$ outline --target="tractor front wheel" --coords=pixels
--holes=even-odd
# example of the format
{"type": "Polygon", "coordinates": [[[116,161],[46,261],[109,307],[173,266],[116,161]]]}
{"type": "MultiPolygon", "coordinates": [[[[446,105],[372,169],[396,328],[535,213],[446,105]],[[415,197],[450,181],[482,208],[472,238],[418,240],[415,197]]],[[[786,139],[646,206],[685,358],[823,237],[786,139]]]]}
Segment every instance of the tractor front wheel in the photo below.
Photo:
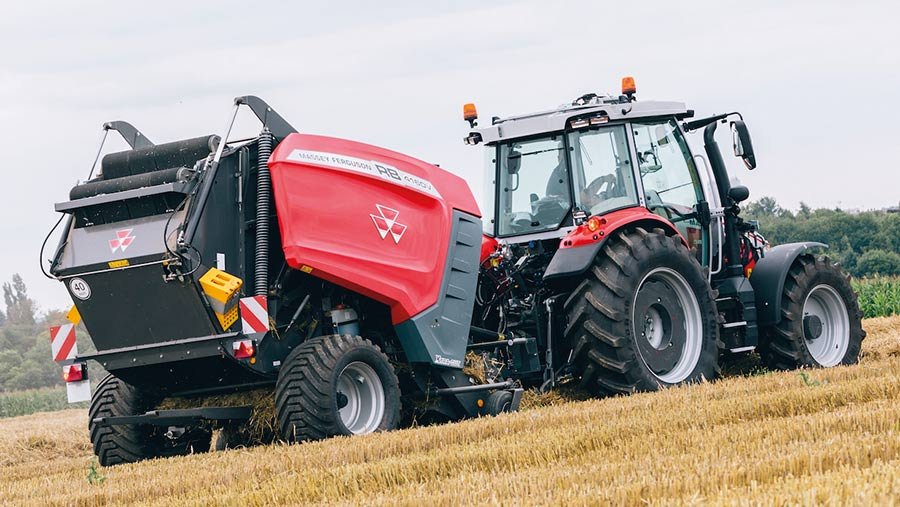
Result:
{"type": "Polygon", "coordinates": [[[661,228],[648,231],[638,227],[610,239],[587,272],[585,279],[564,303],[568,318],[565,334],[567,341],[573,348],[573,361],[582,386],[595,395],[605,395],[657,390],[661,387],[712,379],[717,375],[719,347],[717,313],[711,289],[700,265],[679,238],[667,235],[661,228]]]}
{"type": "Polygon", "coordinates": [[[767,366],[777,369],[791,369],[801,367],[830,367],[842,364],[854,364],[858,361],[862,341],[866,334],[861,325],[862,313],[859,308],[857,296],[851,286],[847,273],[824,256],[815,258],[811,255],[803,255],[796,260],[788,271],[782,295],[782,310],[781,321],[776,325],[763,327],[761,335],[760,353],[767,366]]]}
{"type": "Polygon", "coordinates": [[[377,346],[359,336],[333,335],[314,338],[300,345],[290,353],[280,371],[276,386],[276,411],[282,438],[289,442],[317,440],[339,435],[355,435],[395,429],[400,421],[400,392],[398,379],[386,355],[377,346]]]}

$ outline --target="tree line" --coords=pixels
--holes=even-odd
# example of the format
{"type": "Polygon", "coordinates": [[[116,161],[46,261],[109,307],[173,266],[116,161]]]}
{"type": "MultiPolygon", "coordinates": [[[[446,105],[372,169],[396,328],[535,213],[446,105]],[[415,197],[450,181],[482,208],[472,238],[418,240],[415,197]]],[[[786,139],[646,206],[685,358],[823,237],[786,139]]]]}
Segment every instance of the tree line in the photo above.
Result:
{"type": "Polygon", "coordinates": [[[48,327],[54,325],[65,323],[64,312],[53,310],[40,314],[36,302],[28,295],[26,286],[20,275],[14,274],[11,281],[2,284],[5,311],[0,310],[0,392],[62,385],[61,368],[52,361],[48,327]]]}
{"type": "Polygon", "coordinates": [[[742,218],[759,221],[760,231],[772,245],[804,241],[817,241],[828,245],[827,254],[839,263],[855,277],[900,276],[900,213],[889,213],[882,211],[869,211],[853,213],[838,209],[812,209],[804,203],[800,203],[800,210],[794,211],[781,207],[772,197],[764,197],[743,206],[742,218]]]}

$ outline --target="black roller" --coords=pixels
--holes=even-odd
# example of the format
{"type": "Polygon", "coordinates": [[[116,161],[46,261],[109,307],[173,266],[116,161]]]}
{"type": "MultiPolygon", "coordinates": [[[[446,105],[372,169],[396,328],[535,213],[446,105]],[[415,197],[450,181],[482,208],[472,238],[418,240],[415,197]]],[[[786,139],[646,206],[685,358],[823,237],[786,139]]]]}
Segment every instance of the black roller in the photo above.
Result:
{"type": "Polygon", "coordinates": [[[102,164],[103,179],[108,180],[179,167],[193,167],[196,161],[203,159],[216,150],[220,137],[215,135],[201,137],[109,154],[103,157],[102,164]]]}
{"type": "Polygon", "coordinates": [[[99,195],[163,184],[177,181],[180,176],[184,177],[189,170],[185,168],[175,168],[113,179],[93,180],[77,186],[70,191],[70,199],[75,200],[99,195]]]}

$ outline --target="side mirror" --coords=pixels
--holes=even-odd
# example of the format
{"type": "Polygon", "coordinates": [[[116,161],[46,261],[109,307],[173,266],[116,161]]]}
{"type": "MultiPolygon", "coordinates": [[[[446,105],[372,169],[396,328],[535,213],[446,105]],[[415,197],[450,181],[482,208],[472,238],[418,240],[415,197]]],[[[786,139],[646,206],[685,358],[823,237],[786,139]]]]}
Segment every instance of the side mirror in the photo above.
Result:
{"type": "Polygon", "coordinates": [[[733,138],[734,153],[736,157],[741,157],[747,168],[752,171],[756,166],[756,162],[749,131],[745,123],[741,120],[736,120],[731,123],[733,138]]]}
{"type": "Polygon", "coordinates": [[[507,172],[512,175],[517,174],[520,169],[522,154],[514,151],[510,151],[507,157],[507,172]]]}
{"type": "Polygon", "coordinates": [[[729,197],[736,203],[742,202],[749,198],[750,193],[748,187],[738,185],[731,187],[728,193],[729,197]]]}

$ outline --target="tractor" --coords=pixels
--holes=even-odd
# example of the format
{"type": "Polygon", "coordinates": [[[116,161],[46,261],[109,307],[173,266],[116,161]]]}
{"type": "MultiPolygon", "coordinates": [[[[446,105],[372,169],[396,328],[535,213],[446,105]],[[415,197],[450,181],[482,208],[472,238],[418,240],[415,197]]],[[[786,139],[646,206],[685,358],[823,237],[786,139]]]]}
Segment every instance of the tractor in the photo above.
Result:
{"type": "Polygon", "coordinates": [[[661,387],[713,379],[721,373],[720,364],[755,350],[769,368],[829,367],[857,362],[864,333],[858,301],[845,271],[815,250],[828,247],[812,241],[770,247],[754,223],[740,218],[740,204],[750,196],[747,187],[732,184],[715,136],[719,124],[729,124],[735,154],[751,171],[757,164],[747,124],[737,112],[694,119],[694,111],[677,102],[637,101],[634,79],[626,76],[619,96],[587,94],[553,110],[503,118],[493,117],[490,126],[476,130],[478,116],[474,104],[466,104],[462,111],[472,130],[464,140],[467,145],[486,145],[484,241],[474,323],[505,334],[537,336],[546,355],[545,383],[552,385],[561,376],[574,377],[583,388],[598,396],[657,390],[661,387]],[[687,136],[702,131],[704,153],[693,152],[687,136]]]}
{"type": "Polygon", "coordinates": [[[94,450],[103,466],[210,450],[213,430],[220,429],[217,449],[240,445],[254,410],[249,406],[216,406],[217,396],[263,391],[273,396],[277,438],[290,443],[395,429],[416,421],[450,421],[517,410],[525,388],[548,390],[562,382],[571,382],[600,397],[714,379],[727,357],[756,350],[773,368],[826,367],[856,362],[863,336],[858,305],[845,272],[815,251],[822,243],[768,246],[754,224],[741,221],[739,203],[748,198],[747,188],[731,185],[715,137],[717,126],[730,121],[736,155],[752,169],[756,162],[748,130],[738,112],[697,119],[681,103],[637,101],[631,79],[618,97],[588,94],[554,110],[493,120],[481,129],[474,105],[463,107],[470,128],[465,143],[486,146],[486,200],[480,209],[464,179],[436,166],[394,151],[349,140],[300,133],[267,103],[256,96],[237,97],[224,132],[157,145],[127,121],[106,122],[103,132],[118,132],[132,149],[103,155],[98,172],[70,190],[69,200],[56,204],[64,230],[49,260],[49,275],[63,282],[73,301],[69,324],[51,329],[54,358],[61,364],[71,401],[90,400],[88,427],[94,450]],[[230,135],[241,107],[248,107],[262,123],[260,135],[239,140],[230,135]],[[82,321],[97,351],[78,354],[73,327],[82,321]],[[685,135],[702,129],[706,155],[691,152],[685,135]],[[96,385],[90,383],[88,363],[105,373],[96,385]],[[166,408],[162,400],[181,400],[181,408],[166,408]]]}

